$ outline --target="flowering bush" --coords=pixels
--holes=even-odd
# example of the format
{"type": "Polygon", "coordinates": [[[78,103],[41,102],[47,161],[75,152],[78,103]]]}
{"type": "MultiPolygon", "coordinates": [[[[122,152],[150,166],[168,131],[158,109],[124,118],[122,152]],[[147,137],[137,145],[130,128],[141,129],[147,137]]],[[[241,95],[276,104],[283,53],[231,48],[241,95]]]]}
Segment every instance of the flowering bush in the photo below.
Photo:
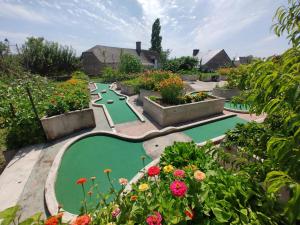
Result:
{"type": "Polygon", "coordinates": [[[72,78],[65,82],[58,84],[52,96],[50,97],[48,105],[46,107],[46,114],[48,117],[64,113],[69,111],[80,110],[86,108],[88,108],[89,104],[89,99],[90,97],[86,80],[72,78]]]}
{"type": "Polygon", "coordinates": [[[164,80],[159,83],[159,90],[161,94],[162,98],[162,101],[168,104],[177,104],[179,101],[179,97],[183,94],[183,90],[184,86],[183,87],[183,82],[179,76],[173,76],[169,78],[164,80]]]}

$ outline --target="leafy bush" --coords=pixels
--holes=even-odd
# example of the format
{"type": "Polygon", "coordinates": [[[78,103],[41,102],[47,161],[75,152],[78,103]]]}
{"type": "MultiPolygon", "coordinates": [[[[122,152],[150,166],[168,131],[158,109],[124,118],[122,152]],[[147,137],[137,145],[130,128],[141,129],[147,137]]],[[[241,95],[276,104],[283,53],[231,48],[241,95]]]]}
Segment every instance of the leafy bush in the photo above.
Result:
{"type": "Polygon", "coordinates": [[[73,79],[82,80],[87,82],[88,80],[89,82],[89,78],[84,72],[80,71],[76,71],[72,73],[71,76],[73,79]]]}
{"type": "Polygon", "coordinates": [[[31,75],[33,74],[22,73],[22,79],[13,78],[8,80],[4,79],[0,79],[0,119],[2,117],[1,126],[7,129],[6,145],[9,149],[16,148],[39,142],[43,140],[43,133],[39,123],[36,118],[25,87],[28,87],[31,93],[37,112],[41,118],[44,114],[47,100],[49,95],[51,95],[53,89],[52,85],[48,83],[47,79],[37,76],[31,75]]]}
{"type": "Polygon", "coordinates": [[[198,60],[192,57],[188,56],[185,57],[176,58],[168,60],[167,60],[165,64],[163,65],[163,69],[166,70],[174,72],[177,72],[181,70],[194,70],[198,63],[198,60]]]}
{"type": "Polygon", "coordinates": [[[71,79],[58,85],[57,84],[56,89],[51,97],[47,106],[46,107],[46,115],[49,117],[56,115],[58,115],[69,111],[80,110],[84,109],[89,107],[89,93],[86,81],[75,79],[71,79]]]}
{"type": "Polygon", "coordinates": [[[120,62],[119,69],[121,73],[137,73],[142,71],[142,65],[141,60],[130,54],[122,54],[120,60],[120,62]]]}
{"type": "Polygon", "coordinates": [[[159,90],[161,94],[162,98],[162,101],[168,104],[177,104],[179,101],[179,97],[183,94],[183,90],[184,86],[183,87],[183,82],[179,76],[173,76],[169,78],[161,81],[159,84],[159,90]]]}
{"type": "Polygon", "coordinates": [[[45,41],[44,38],[39,38],[29,37],[21,49],[22,55],[22,60],[24,67],[28,69],[30,72],[35,73],[46,76],[56,76],[70,73],[80,67],[80,60],[75,56],[75,52],[72,48],[59,45],[58,43],[45,41]]]}

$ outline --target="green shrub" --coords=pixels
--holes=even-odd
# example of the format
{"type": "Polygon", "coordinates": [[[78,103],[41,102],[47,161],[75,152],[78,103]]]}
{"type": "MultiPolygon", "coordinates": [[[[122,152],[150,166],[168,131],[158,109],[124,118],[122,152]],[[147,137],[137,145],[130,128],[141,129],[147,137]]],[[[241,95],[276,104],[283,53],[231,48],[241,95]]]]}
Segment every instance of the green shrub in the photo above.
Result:
{"type": "Polygon", "coordinates": [[[88,74],[87,76],[84,72],[80,71],[76,71],[72,73],[71,76],[73,79],[83,80],[84,81],[88,82],[89,80],[88,74]]]}
{"type": "Polygon", "coordinates": [[[140,79],[140,88],[148,90],[158,90],[159,88],[159,83],[163,80],[167,79],[172,76],[175,75],[169,71],[157,70],[149,70],[139,75],[140,79]]]}
{"type": "Polygon", "coordinates": [[[137,73],[142,71],[142,65],[141,60],[130,54],[122,54],[120,60],[120,62],[119,69],[121,73],[137,73]]]}
{"type": "Polygon", "coordinates": [[[29,37],[21,49],[23,66],[31,72],[39,74],[45,76],[57,76],[71,73],[80,67],[80,60],[76,57],[75,52],[72,48],[59,45],[58,43],[45,41],[44,38],[39,38],[29,37]]]}
{"type": "Polygon", "coordinates": [[[159,90],[161,94],[162,98],[162,101],[168,104],[178,104],[180,100],[179,101],[179,97],[183,94],[184,85],[183,87],[183,82],[179,76],[173,76],[169,78],[161,81],[159,84],[159,90]]]}
{"type": "Polygon", "coordinates": [[[181,70],[194,70],[198,63],[198,60],[192,57],[188,56],[184,57],[176,58],[168,60],[167,60],[165,64],[164,62],[163,69],[166,70],[174,72],[177,72],[181,70]]]}

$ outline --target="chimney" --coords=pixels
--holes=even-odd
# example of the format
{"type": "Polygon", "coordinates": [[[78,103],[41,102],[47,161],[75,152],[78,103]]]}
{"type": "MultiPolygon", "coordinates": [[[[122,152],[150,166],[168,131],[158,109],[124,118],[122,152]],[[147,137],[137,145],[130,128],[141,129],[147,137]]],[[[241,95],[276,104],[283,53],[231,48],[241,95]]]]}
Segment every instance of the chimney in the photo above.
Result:
{"type": "Polygon", "coordinates": [[[199,53],[199,49],[193,49],[193,56],[195,56],[199,53]]]}
{"type": "Polygon", "coordinates": [[[140,56],[141,50],[141,41],[137,41],[136,44],[136,50],[138,55],[140,56]]]}

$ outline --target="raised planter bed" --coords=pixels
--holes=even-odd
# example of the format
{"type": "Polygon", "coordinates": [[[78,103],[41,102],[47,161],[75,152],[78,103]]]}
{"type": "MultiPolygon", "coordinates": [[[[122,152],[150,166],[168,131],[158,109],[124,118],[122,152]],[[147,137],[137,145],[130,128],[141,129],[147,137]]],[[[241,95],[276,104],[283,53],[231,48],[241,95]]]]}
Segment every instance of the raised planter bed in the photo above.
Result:
{"type": "Polygon", "coordinates": [[[203,118],[222,113],[225,101],[226,99],[213,96],[210,96],[211,99],[206,100],[198,102],[191,103],[179,105],[165,107],[151,100],[147,97],[145,97],[143,108],[146,113],[151,116],[151,118],[155,121],[161,126],[166,127],[164,126],[174,125],[179,123],[191,121],[197,119],[203,118]]]}
{"type": "Polygon", "coordinates": [[[90,109],[86,109],[74,111],[59,115],[50,117],[45,117],[41,119],[41,122],[47,138],[48,140],[52,140],[65,136],[74,132],[80,130],[88,128],[92,128],[96,126],[94,114],[93,109],[88,108],[90,109]]]}
{"type": "Polygon", "coordinates": [[[140,89],[139,97],[138,98],[138,102],[143,105],[144,103],[145,97],[147,97],[152,96],[161,97],[161,95],[158,91],[154,91],[150,90],[140,89]]]}
{"type": "Polygon", "coordinates": [[[225,100],[229,100],[234,96],[236,96],[240,94],[240,90],[237,88],[231,89],[219,88],[215,88],[212,90],[212,94],[215,96],[221,97],[227,99],[225,100]]]}
{"type": "Polygon", "coordinates": [[[181,79],[185,81],[197,81],[199,79],[199,75],[195,74],[196,75],[180,75],[181,79]]]}
{"type": "Polygon", "coordinates": [[[121,88],[121,82],[120,81],[116,81],[116,90],[120,90],[121,88]]]}
{"type": "Polygon", "coordinates": [[[137,94],[136,93],[134,86],[130,86],[122,83],[120,84],[121,88],[121,93],[129,96],[137,94]]]}

